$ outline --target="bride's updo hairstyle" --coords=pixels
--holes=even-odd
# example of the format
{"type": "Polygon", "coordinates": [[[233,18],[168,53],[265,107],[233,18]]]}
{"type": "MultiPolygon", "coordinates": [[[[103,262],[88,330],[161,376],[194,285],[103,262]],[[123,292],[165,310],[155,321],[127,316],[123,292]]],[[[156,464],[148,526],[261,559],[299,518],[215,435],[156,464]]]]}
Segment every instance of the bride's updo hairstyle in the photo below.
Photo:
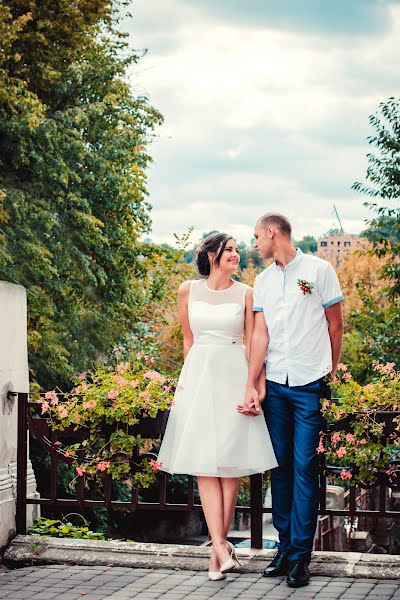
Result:
{"type": "Polygon", "coordinates": [[[196,260],[196,265],[200,275],[205,277],[210,274],[211,266],[208,253],[214,253],[218,252],[217,256],[215,257],[214,264],[219,266],[220,260],[228,240],[233,239],[232,236],[225,233],[214,233],[207,237],[196,250],[197,257],[196,260]]]}

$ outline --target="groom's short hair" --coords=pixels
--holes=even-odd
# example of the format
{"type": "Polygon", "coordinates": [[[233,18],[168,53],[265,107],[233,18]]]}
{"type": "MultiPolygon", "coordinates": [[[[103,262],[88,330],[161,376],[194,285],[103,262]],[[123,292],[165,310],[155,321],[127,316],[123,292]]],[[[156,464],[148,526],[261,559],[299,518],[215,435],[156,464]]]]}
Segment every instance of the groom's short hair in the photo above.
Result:
{"type": "Polygon", "coordinates": [[[279,213],[270,212],[264,214],[258,221],[261,227],[266,228],[272,225],[276,227],[285,235],[291,238],[292,232],[291,224],[288,219],[283,215],[279,213]]]}

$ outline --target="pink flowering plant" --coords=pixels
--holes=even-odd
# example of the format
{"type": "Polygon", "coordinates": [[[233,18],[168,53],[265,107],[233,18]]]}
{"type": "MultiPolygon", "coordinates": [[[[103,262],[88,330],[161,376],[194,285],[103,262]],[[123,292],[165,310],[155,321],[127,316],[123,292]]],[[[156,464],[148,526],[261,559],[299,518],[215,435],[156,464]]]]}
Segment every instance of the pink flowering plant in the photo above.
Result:
{"type": "Polygon", "coordinates": [[[396,371],[394,363],[382,364],[374,360],[372,367],[376,376],[372,382],[366,385],[361,385],[354,381],[345,364],[338,364],[337,379],[331,383],[332,393],[338,400],[322,400],[322,412],[326,421],[331,424],[330,433],[321,432],[317,453],[326,454],[326,464],[337,467],[329,472],[335,482],[351,481],[353,483],[373,484],[378,476],[387,478],[388,482],[394,485],[400,485],[400,473],[396,472],[396,460],[400,460],[400,373],[396,371]],[[391,422],[390,433],[387,429],[387,420],[391,422]],[[383,418],[382,412],[392,413],[383,418]]]}
{"type": "Polygon", "coordinates": [[[102,474],[110,474],[114,480],[126,480],[130,478],[143,487],[147,487],[154,481],[157,471],[163,466],[157,460],[140,459],[140,454],[146,442],[140,433],[140,426],[135,428],[139,422],[156,417],[160,411],[165,411],[172,405],[176,381],[155,370],[152,365],[152,359],[139,352],[131,361],[117,363],[115,370],[100,368],[94,372],[80,374],[75,388],[68,394],[58,394],[54,391],[50,391],[40,398],[42,416],[48,419],[50,429],[62,431],[71,430],[76,431],[80,430],[84,433],[82,441],[66,445],[58,440],[55,444],[59,452],[72,463],[78,477],[95,478],[102,474]]]}

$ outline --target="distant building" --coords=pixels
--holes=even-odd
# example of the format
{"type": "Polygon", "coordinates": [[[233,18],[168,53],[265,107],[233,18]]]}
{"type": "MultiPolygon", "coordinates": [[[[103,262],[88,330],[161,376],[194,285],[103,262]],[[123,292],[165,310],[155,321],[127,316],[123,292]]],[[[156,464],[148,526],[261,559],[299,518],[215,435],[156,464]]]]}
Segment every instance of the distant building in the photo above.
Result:
{"type": "Polygon", "coordinates": [[[317,251],[316,255],[327,260],[328,260],[337,266],[342,258],[355,250],[363,248],[365,244],[365,239],[356,234],[350,234],[342,233],[344,234],[328,235],[318,239],[317,244],[317,251]]]}

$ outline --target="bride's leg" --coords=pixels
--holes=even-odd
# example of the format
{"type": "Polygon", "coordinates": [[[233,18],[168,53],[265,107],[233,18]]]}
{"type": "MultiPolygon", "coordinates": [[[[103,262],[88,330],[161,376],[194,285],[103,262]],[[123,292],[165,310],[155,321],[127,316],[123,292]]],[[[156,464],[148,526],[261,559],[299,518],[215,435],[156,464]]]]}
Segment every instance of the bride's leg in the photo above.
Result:
{"type": "Polygon", "coordinates": [[[224,520],[224,524],[225,538],[227,537],[232,521],[236,505],[239,486],[239,478],[221,478],[221,484],[223,499],[224,520]]]}
{"type": "MultiPolygon", "coordinates": [[[[224,506],[221,482],[220,478],[216,477],[204,477],[202,476],[197,478],[201,502],[208,528],[213,544],[213,548],[215,552],[215,557],[221,565],[229,556],[225,541],[225,537],[224,506]]],[[[219,570],[219,567],[212,557],[211,563],[215,565],[210,564],[210,570],[219,570]]]]}

